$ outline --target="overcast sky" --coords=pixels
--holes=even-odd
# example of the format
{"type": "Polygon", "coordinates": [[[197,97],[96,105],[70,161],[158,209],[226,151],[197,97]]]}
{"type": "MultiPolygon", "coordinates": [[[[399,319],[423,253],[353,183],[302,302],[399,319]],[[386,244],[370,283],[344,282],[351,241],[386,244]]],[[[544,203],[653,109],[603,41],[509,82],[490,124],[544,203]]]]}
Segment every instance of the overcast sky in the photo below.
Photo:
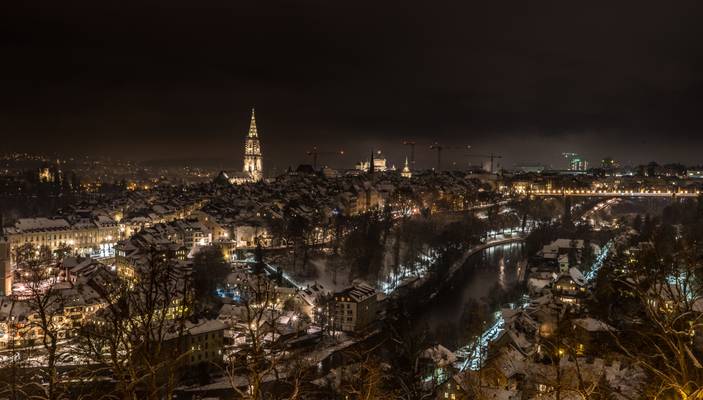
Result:
{"type": "MultiPolygon", "coordinates": [[[[595,163],[608,154],[628,164],[652,160],[703,163],[703,74],[703,17],[701,1],[422,1],[274,1],[270,0],[70,1],[11,1],[0,14],[0,149],[78,154],[93,153],[140,159],[179,158],[222,158],[239,165],[251,106],[256,106],[266,168],[282,168],[306,161],[305,151],[314,145],[324,149],[346,148],[345,159],[327,159],[332,164],[351,164],[380,147],[395,164],[401,163],[407,150],[400,142],[415,139],[418,164],[431,167],[434,157],[427,145],[436,141],[448,146],[472,145],[474,153],[501,153],[506,167],[522,161],[560,165],[560,152],[579,152],[595,163]]],[[[467,162],[461,150],[446,150],[446,161],[467,162]]]]}

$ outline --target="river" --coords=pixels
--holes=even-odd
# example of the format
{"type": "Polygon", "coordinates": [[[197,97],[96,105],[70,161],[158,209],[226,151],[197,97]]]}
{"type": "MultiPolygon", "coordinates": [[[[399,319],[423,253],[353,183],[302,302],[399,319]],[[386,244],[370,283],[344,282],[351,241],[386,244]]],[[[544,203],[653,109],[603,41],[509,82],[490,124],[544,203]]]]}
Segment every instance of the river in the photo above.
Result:
{"type": "Polygon", "coordinates": [[[414,318],[417,322],[415,325],[418,330],[427,330],[430,338],[452,350],[469,342],[471,338],[466,328],[468,324],[474,323],[466,313],[467,307],[471,303],[486,297],[497,285],[506,290],[514,286],[517,281],[518,273],[518,264],[524,257],[524,245],[518,242],[488,248],[468,258],[462,268],[458,271],[453,279],[452,286],[444,289],[414,318]]]}
{"type": "MultiPolygon", "coordinates": [[[[461,334],[471,322],[462,315],[468,303],[486,297],[496,284],[507,290],[516,283],[518,274],[518,264],[524,257],[523,244],[518,242],[487,248],[469,257],[459,271],[457,271],[450,287],[446,287],[419,312],[412,316],[413,324],[418,333],[428,330],[431,339],[446,346],[453,351],[469,342],[472,338],[467,334],[461,334]]],[[[324,376],[334,368],[357,361],[355,357],[349,356],[355,352],[349,350],[355,349],[362,353],[371,347],[379,354],[393,350],[392,348],[376,347],[383,343],[385,335],[376,335],[370,339],[352,346],[345,351],[335,352],[318,364],[316,371],[318,377],[324,376]]],[[[226,391],[227,396],[232,395],[230,391],[226,391]]]]}

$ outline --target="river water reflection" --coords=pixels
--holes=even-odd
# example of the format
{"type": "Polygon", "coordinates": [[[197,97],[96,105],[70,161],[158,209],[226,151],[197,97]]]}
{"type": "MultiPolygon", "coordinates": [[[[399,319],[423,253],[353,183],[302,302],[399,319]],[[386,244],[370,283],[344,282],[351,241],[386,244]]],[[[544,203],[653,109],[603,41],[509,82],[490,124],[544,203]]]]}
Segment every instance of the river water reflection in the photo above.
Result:
{"type": "Polygon", "coordinates": [[[455,275],[451,287],[444,290],[439,294],[414,318],[417,322],[414,326],[419,330],[427,329],[430,338],[446,346],[451,350],[468,342],[470,338],[466,328],[468,317],[464,315],[468,304],[486,297],[498,285],[504,289],[509,289],[517,282],[518,274],[518,264],[524,257],[524,247],[522,243],[513,243],[486,249],[468,258],[461,270],[455,275]]]}

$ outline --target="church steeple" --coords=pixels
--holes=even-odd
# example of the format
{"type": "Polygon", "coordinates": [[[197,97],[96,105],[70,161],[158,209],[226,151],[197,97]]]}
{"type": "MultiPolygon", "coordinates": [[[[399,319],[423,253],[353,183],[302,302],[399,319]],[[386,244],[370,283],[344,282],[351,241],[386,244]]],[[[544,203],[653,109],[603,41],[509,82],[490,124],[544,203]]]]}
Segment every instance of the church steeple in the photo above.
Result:
{"type": "Polygon", "coordinates": [[[255,116],[255,109],[252,108],[249,131],[245,140],[245,144],[243,172],[248,173],[253,181],[260,181],[263,177],[262,156],[255,116]]]}
{"type": "Polygon", "coordinates": [[[409,167],[408,158],[406,157],[404,166],[401,172],[401,176],[405,178],[410,178],[412,175],[412,173],[409,167]]]}
{"type": "Polygon", "coordinates": [[[249,138],[253,138],[258,137],[257,126],[256,128],[255,110],[253,107],[251,113],[250,125],[248,135],[249,138]]]}

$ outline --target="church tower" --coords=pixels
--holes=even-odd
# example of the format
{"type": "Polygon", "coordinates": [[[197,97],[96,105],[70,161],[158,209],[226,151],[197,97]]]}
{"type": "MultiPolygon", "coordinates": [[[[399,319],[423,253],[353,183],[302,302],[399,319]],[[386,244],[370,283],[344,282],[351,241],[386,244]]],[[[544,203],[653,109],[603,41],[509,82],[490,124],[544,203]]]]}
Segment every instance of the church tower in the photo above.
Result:
{"type": "Polygon", "coordinates": [[[250,174],[252,181],[258,181],[263,178],[262,167],[262,155],[256,124],[254,108],[252,108],[251,118],[249,131],[245,141],[244,161],[243,172],[250,174]]]}
{"type": "Polygon", "coordinates": [[[406,157],[404,166],[401,172],[401,176],[405,178],[410,178],[412,177],[412,173],[409,167],[409,165],[407,157],[406,157]]]}

